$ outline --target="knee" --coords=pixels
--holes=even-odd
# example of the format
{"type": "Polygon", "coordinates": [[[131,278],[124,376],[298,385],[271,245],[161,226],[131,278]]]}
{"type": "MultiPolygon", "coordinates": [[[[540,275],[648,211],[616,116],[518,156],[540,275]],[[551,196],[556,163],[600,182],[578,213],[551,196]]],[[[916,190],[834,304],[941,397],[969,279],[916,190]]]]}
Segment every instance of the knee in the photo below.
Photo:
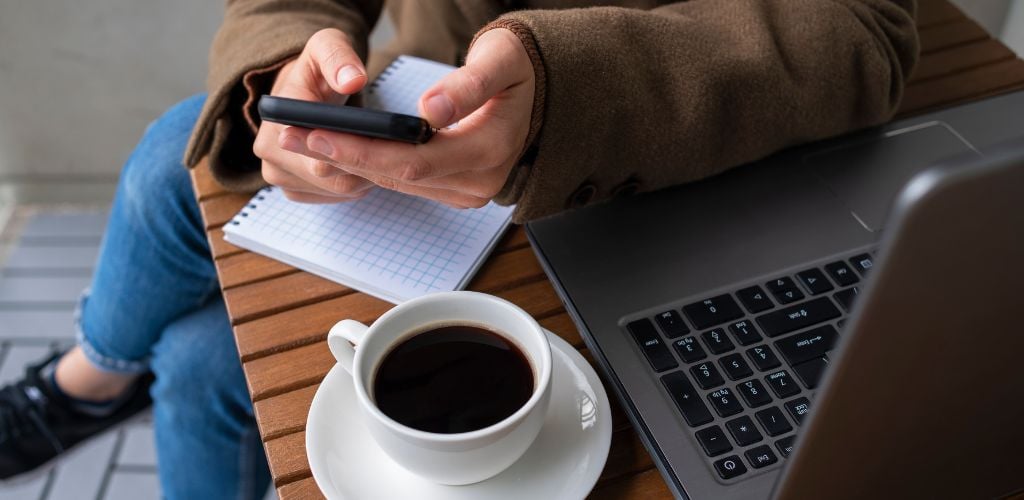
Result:
{"type": "Polygon", "coordinates": [[[173,411],[173,420],[187,420],[191,414],[206,422],[211,418],[227,417],[233,419],[251,414],[251,404],[227,314],[222,300],[217,298],[198,311],[169,325],[153,349],[152,368],[157,378],[151,391],[157,406],[173,411]]]}

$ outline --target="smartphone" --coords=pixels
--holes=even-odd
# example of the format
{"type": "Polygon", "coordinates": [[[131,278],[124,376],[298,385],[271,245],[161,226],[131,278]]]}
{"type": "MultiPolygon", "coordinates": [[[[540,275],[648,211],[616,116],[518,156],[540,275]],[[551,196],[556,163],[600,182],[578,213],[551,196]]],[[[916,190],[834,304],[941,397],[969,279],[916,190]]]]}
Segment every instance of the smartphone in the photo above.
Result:
{"type": "Polygon", "coordinates": [[[322,129],[418,144],[426,143],[436,132],[424,119],[414,116],[362,108],[263,95],[257,105],[261,120],[312,129],[322,129]]]}

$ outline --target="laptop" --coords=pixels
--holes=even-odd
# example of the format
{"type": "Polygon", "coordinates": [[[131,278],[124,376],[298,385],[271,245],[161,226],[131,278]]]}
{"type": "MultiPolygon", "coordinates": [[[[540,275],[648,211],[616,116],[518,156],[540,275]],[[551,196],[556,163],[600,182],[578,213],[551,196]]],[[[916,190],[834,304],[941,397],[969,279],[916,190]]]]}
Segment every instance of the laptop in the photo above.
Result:
{"type": "Polygon", "coordinates": [[[995,497],[1024,489],[1024,315],[1018,313],[1024,305],[1024,140],[1013,140],[1024,132],[1024,91],[891,123],[880,128],[793,149],[701,182],[617,200],[529,223],[526,230],[538,258],[674,495],[679,498],[736,498],[995,497]]]}

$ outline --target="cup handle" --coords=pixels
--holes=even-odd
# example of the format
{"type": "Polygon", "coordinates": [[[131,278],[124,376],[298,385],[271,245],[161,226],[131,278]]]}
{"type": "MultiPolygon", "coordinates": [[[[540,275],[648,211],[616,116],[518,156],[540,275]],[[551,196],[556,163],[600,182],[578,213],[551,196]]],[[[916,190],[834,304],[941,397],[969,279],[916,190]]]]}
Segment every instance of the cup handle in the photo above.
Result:
{"type": "Polygon", "coordinates": [[[366,325],[354,320],[346,319],[339,322],[332,327],[328,335],[328,345],[330,350],[338,362],[349,374],[353,374],[353,367],[355,351],[354,345],[358,345],[368,329],[366,325]]]}

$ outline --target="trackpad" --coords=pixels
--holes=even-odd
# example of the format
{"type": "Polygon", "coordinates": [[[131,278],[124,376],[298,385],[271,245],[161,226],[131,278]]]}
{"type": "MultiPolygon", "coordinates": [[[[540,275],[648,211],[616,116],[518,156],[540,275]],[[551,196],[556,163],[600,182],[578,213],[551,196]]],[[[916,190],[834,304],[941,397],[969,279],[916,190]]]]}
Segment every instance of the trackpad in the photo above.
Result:
{"type": "Polygon", "coordinates": [[[893,201],[904,185],[917,173],[937,161],[955,154],[973,150],[971,146],[963,140],[945,124],[937,122],[927,126],[891,132],[882,137],[804,156],[804,168],[812,172],[835,194],[844,202],[854,218],[869,231],[877,232],[884,228],[893,201]]]}

